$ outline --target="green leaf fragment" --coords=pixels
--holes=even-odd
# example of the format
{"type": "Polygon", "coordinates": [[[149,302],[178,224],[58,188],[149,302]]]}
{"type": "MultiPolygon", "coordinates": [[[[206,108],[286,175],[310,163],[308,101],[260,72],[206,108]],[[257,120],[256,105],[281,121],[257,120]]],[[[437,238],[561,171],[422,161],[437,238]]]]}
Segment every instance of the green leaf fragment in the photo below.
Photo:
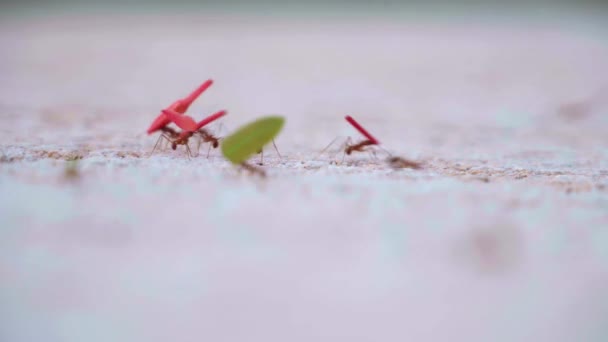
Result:
{"type": "Polygon", "coordinates": [[[259,152],[262,148],[276,137],[284,125],[285,119],[279,116],[270,116],[261,118],[242,127],[232,134],[224,139],[221,146],[222,152],[226,159],[235,164],[240,164],[246,161],[252,155],[259,152]]]}

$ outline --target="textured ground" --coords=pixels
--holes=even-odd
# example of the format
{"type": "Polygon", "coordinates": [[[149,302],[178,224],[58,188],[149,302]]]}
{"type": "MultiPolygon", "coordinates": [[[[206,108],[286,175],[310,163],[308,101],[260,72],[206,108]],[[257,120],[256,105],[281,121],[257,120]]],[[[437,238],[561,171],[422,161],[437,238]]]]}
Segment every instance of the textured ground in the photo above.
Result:
{"type": "Polygon", "coordinates": [[[537,24],[451,21],[339,21],[193,15],[178,17],[66,17],[4,20],[0,22],[0,340],[5,341],[271,341],[477,340],[482,341],[604,341],[608,333],[608,49],[605,26],[592,26],[583,17],[537,24]],[[265,181],[239,172],[217,153],[188,160],[183,152],[163,151],[149,156],[156,137],[143,133],[159,110],[212,76],[216,83],[188,111],[196,118],[226,107],[230,113],[223,121],[224,133],[263,114],[283,114],[288,123],[277,141],[283,160],[267,149],[265,181]],[[358,136],[342,117],[350,113],[372,131],[389,151],[424,163],[424,170],[394,170],[366,153],[340,161],[340,154],[318,156],[320,150],[336,136],[358,136]]]}

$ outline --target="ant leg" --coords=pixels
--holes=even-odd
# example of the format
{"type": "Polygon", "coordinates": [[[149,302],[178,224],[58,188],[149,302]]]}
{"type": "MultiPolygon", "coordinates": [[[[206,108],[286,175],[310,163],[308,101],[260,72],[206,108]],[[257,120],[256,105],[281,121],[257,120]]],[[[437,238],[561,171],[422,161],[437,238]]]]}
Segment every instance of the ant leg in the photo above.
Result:
{"type": "Polygon", "coordinates": [[[209,143],[207,155],[207,160],[209,157],[212,143],[209,143]]]}
{"type": "Polygon", "coordinates": [[[276,140],[272,139],[272,143],[274,147],[274,148],[278,155],[280,159],[281,161],[282,159],[282,157],[275,143],[275,141],[276,140]]]}
{"type": "Polygon", "coordinates": [[[154,153],[160,141],[163,136],[162,133],[158,138],[153,148],[153,149],[150,154],[151,156],[154,153]]]}
{"type": "Polygon", "coordinates": [[[202,137],[200,136],[198,136],[197,145],[197,154],[199,153],[201,145],[202,145],[202,137]]]}
{"type": "Polygon", "coordinates": [[[371,156],[374,161],[377,161],[378,159],[377,154],[376,156],[376,152],[375,150],[370,148],[369,150],[368,148],[368,152],[371,156]]]}
{"type": "Polygon", "coordinates": [[[341,163],[345,162],[344,161],[344,160],[348,146],[352,145],[352,140],[350,136],[346,139],[346,140],[344,144],[343,145],[343,154],[341,163]]]}
{"type": "Polygon", "coordinates": [[[337,137],[336,137],[324,148],[321,151],[317,156],[315,159],[318,158],[328,149],[336,142],[336,140],[340,138],[339,136],[337,137]]]}
{"type": "Polygon", "coordinates": [[[165,136],[165,140],[162,142],[160,147],[164,150],[166,150],[168,146],[169,146],[171,142],[169,136],[165,133],[161,134],[164,136],[165,136]]]}
{"type": "Polygon", "coordinates": [[[189,146],[187,142],[186,141],[185,147],[186,147],[187,154],[189,161],[191,158],[192,157],[193,157],[189,146]]]}
{"type": "MultiPolygon", "coordinates": [[[[196,155],[193,154],[192,156],[194,157],[198,157],[200,154],[198,150],[197,151],[196,155]]],[[[189,145],[187,142],[187,147],[189,145]]]]}
{"type": "Polygon", "coordinates": [[[168,141],[169,141],[169,139],[164,133],[160,135],[155,144],[153,149],[150,154],[151,156],[154,153],[159,143],[163,138],[168,141]]]}

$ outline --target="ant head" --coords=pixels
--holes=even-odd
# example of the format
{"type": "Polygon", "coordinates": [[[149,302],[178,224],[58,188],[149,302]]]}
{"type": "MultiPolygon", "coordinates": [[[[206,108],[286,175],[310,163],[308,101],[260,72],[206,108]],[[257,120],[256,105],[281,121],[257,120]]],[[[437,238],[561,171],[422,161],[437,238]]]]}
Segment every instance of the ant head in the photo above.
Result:
{"type": "Polygon", "coordinates": [[[219,145],[219,144],[218,140],[214,140],[213,143],[213,148],[217,148],[219,145]]]}
{"type": "Polygon", "coordinates": [[[177,143],[176,142],[172,142],[172,145],[171,146],[173,150],[176,150],[177,146],[177,143]]]}

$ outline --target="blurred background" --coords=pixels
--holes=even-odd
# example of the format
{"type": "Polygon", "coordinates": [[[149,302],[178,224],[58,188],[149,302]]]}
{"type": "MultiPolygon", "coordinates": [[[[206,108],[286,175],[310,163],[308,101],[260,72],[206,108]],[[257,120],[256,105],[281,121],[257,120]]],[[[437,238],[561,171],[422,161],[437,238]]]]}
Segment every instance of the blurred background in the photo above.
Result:
{"type": "MultiPolygon", "coordinates": [[[[337,120],[327,120],[327,126],[316,124],[329,116],[350,113],[372,123],[393,116],[418,122],[408,133],[413,139],[405,143],[400,126],[383,124],[377,131],[396,150],[408,147],[414,154],[442,154],[442,148],[460,137],[467,147],[485,137],[472,137],[464,124],[482,127],[503,126],[538,131],[538,126],[589,117],[584,125],[597,130],[607,88],[604,62],[606,55],[606,4],[601,1],[339,1],[265,1],[109,1],[26,1],[1,3],[0,39],[3,45],[0,55],[2,77],[0,104],[20,111],[45,107],[45,111],[83,109],[78,117],[98,122],[100,132],[116,111],[129,111],[125,133],[147,125],[148,116],[210,77],[218,80],[204,106],[196,103],[192,110],[209,112],[228,105],[235,123],[260,113],[288,113],[293,124],[287,127],[294,149],[321,148],[309,141],[323,140],[350,132],[337,120]],[[438,130],[440,125],[455,126],[453,140],[438,130]]],[[[589,136],[587,140],[574,138],[579,128],[571,129],[565,142],[571,148],[595,146],[604,139],[597,135],[589,136]]],[[[553,132],[543,129],[548,135],[528,135],[540,145],[554,141],[553,132]]],[[[79,123],[65,119],[66,128],[79,123]]],[[[57,142],[49,131],[46,142],[57,142]]],[[[15,139],[8,131],[4,141],[15,139]]],[[[569,130],[567,124],[558,131],[569,130]]]]}
{"type": "Polygon", "coordinates": [[[608,341],[608,133],[608,5],[603,1],[195,1],[24,1],[1,1],[0,7],[0,341],[403,341],[608,341]],[[285,159],[267,153],[267,183],[240,174],[215,151],[210,158],[186,158],[182,150],[149,154],[157,138],[144,132],[160,110],[210,78],[216,82],[187,112],[196,119],[225,107],[230,112],[223,121],[224,133],[263,114],[282,114],[288,123],[276,141],[285,159]],[[424,162],[425,170],[393,170],[364,153],[336,166],[317,153],[333,139],[357,134],[342,118],[351,113],[392,152],[424,162]]]}
{"type": "Polygon", "coordinates": [[[67,6],[71,7],[76,6],[81,8],[102,7],[139,7],[143,10],[155,7],[168,8],[176,8],[181,11],[185,8],[204,8],[249,9],[261,9],[279,11],[289,8],[307,8],[311,10],[334,8],[348,10],[359,8],[374,9],[405,8],[409,7],[418,9],[433,8],[447,10],[462,10],[474,8],[514,9],[523,10],[543,9],[550,12],[556,8],[587,9],[605,6],[605,1],[597,0],[585,0],[581,1],[561,0],[502,1],[498,0],[483,1],[469,0],[450,1],[442,0],[425,1],[419,0],[373,0],[369,1],[357,0],[331,0],[327,1],[313,0],[304,3],[292,0],[281,1],[271,0],[257,0],[253,1],[239,0],[214,1],[192,0],[167,1],[159,0],[146,1],[142,0],[133,0],[125,1],[111,0],[99,5],[96,1],[88,0],[55,0],[51,1],[35,0],[26,0],[21,2],[13,1],[6,1],[2,4],[12,8],[28,8],[41,7],[45,8],[67,6]]]}

